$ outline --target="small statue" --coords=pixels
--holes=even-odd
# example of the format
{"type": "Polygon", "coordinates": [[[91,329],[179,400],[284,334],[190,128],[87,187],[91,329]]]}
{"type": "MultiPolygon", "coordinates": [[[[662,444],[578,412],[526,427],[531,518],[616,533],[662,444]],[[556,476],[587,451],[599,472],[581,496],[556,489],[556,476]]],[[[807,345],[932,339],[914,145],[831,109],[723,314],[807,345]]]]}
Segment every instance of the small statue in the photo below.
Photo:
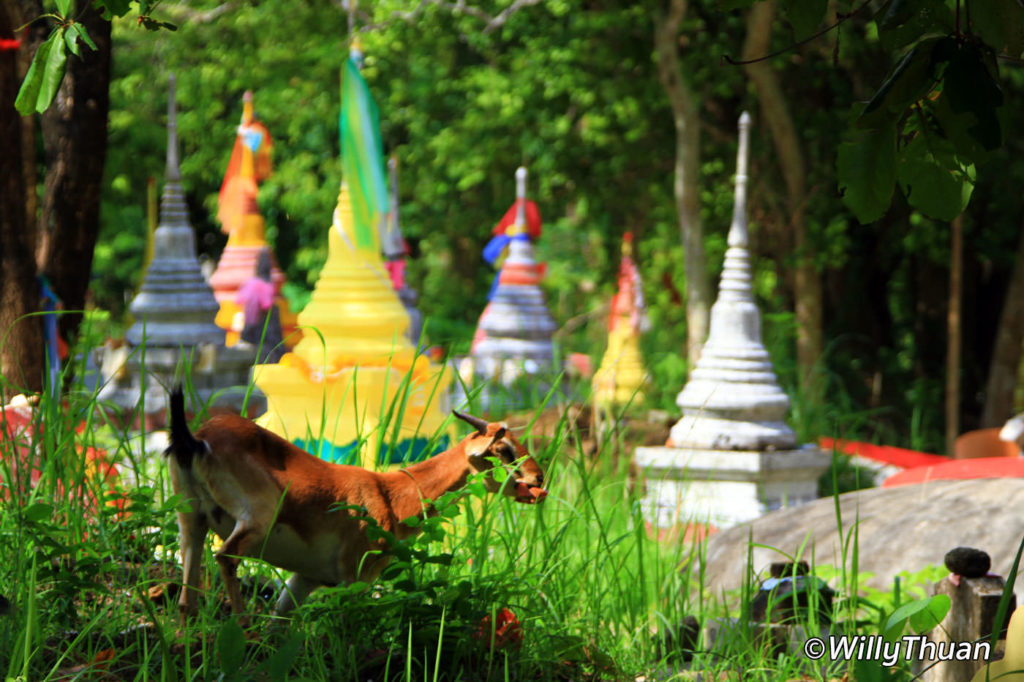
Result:
{"type": "Polygon", "coordinates": [[[284,353],[283,337],[278,306],[275,303],[275,288],[271,278],[272,266],[270,250],[264,247],[259,254],[256,274],[244,283],[238,290],[235,302],[243,308],[244,322],[239,343],[259,347],[257,364],[273,364],[278,362],[284,353]]]}

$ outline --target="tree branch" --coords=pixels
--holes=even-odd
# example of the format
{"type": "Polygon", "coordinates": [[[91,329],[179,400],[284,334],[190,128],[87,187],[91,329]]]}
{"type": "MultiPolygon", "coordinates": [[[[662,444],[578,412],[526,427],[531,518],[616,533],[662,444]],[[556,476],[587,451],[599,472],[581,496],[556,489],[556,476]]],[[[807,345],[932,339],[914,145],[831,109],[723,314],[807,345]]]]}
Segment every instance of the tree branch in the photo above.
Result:
{"type": "Polygon", "coordinates": [[[786,47],[771,53],[755,58],[736,60],[727,55],[722,56],[722,61],[734,66],[741,65],[743,66],[756,63],[761,61],[765,61],[786,53],[812,41],[831,31],[856,15],[865,7],[870,4],[871,0],[865,0],[861,4],[852,11],[848,13],[837,16],[837,20],[832,24],[824,28],[804,39],[793,43],[786,47]]]}

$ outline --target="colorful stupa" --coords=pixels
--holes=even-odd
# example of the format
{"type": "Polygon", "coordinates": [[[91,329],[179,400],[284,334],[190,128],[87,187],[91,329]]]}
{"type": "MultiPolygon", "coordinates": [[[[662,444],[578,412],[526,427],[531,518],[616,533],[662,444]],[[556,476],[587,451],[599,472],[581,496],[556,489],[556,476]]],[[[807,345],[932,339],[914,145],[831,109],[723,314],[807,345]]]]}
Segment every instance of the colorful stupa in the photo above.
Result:
{"type": "MultiPolygon", "coordinates": [[[[236,298],[239,289],[256,274],[258,260],[261,250],[269,248],[265,235],[265,221],[258,208],[258,184],[270,176],[273,141],[266,128],[254,114],[252,91],[247,91],[243,97],[243,113],[236,140],[220,192],[218,216],[223,231],[229,235],[227,244],[210,281],[219,306],[215,324],[227,331],[226,339],[228,346],[237,343],[244,324],[242,309],[236,298]]],[[[284,339],[292,346],[297,339],[295,323],[296,317],[280,293],[286,278],[273,259],[272,253],[272,280],[276,290],[275,302],[279,311],[284,339]]]]}
{"type": "Polygon", "coordinates": [[[647,374],[639,348],[639,341],[645,322],[642,286],[638,270],[632,256],[633,248],[633,234],[628,232],[623,236],[622,257],[618,279],[618,290],[612,300],[609,324],[608,346],[593,380],[594,396],[599,406],[608,407],[640,403],[643,398],[642,388],[647,374]]]}
{"type": "Polygon", "coordinates": [[[552,370],[554,362],[553,335],[557,327],[548,309],[540,285],[544,268],[535,260],[533,242],[540,234],[540,217],[535,204],[526,200],[527,169],[520,167],[517,171],[517,200],[494,231],[495,236],[485,249],[485,258],[494,262],[506,247],[508,254],[501,266],[489,302],[480,317],[470,353],[476,375],[485,379],[495,379],[508,383],[523,374],[537,374],[552,370]]]}
{"type": "Polygon", "coordinates": [[[299,324],[307,330],[298,344],[275,365],[257,365],[254,380],[267,397],[268,409],[258,423],[328,460],[365,465],[396,463],[421,458],[448,444],[447,434],[432,442],[446,418],[445,392],[451,377],[415,350],[406,334],[410,321],[393,287],[381,257],[379,217],[388,210],[379,132],[373,115],[366,121],[366,112],[375,112],[372,98],[352,58],[344,69],[341,126],[344,177],[329,234],[328,256],[308,305],[299,316],[299,324]]]}

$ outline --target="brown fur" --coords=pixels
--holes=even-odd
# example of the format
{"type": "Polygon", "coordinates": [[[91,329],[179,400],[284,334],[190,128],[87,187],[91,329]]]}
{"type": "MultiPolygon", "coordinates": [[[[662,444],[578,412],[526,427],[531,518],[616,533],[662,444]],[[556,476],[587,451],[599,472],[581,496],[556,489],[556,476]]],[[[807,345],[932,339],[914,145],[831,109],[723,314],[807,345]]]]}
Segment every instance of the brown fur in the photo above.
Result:
{"type": "MultiPolygon", "coordinates": [[[[256,557],[294,573],[277,603],[276,612],[281,615],[297,605],[306,594],[322,585],[373,580],[388,562],[387,548],[366,538],[367,521],[359,518],[361,511],[336,509],[339,505],[361,507],[381,528],[401,539],[417,532],[399,521],[424,512],[424,506],[446,492],[462,488],[471,473],[491,469],[490,456],[516,460],[513,474],[502,487],[487,477],[490,490],[514,496],[523,483],[535,489],[543,487],[543,472],[503,424],[494,423],[470,435],[449,450],[400,471],[374,472],[358,467],[332,464],[313,456],[245,418],[228,415],[214,417],[194,433],[199,443],[190,440],[182,411],[178,424],[172,411],[171,477],[174,488],[192,507],[179,513],[185,588],[178,603],[185,617],[196,613],[200,564],[206,534],[213,529],[225,542],[216,555],[234,613],[243,613],[242,598],[236,572],[240,557],[256,557]],[[201,446],[192,457],[180,455],[186,445],[201,446]]],[[[544,494],[521,501],[540,501],[544,494]]]]}

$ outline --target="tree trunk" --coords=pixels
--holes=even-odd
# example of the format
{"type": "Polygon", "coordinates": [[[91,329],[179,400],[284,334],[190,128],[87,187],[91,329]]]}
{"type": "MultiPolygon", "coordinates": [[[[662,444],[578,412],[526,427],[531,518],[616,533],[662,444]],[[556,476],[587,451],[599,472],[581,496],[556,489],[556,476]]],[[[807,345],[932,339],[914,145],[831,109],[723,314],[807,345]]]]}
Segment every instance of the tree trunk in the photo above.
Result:
{"type": "MultiPolygon", "coordinates": [[[[787,200],[797,260],[794,297],[797,326],[797,357],[801,387],[805,396],[812,401],[819,399],[822,391],[820,365],[823,353],[822,294],[821,278],[814,264],[805,218],[806,188],[806,172],[799,138],[775,71],[768,60],[745,64],[745,71],[754,85],[760,101],[762,114],[769,128],[787,189],[787,200]]],[[[743,51],[743,60],[755,59],[770,53],[770,40],[775,12],[775,0],[766,0],[752,5],[747,18],[747,33],[743,51]]]]}
{"type": "Polygon", "coordinates": [[[1022,340],[1024,336],[1024,227],[1022,227],[1013,271],[1003,304],[987,379],[984,407],[981,424],[983,428],[1000,426],[1014,413],[1014,396],[1022,354],[1022,340]]]}
{"type": "Polygon", "coordinates": [[[94,250],[100,228],[100,202],[106,150],[111,56],[111,24],[90,4],[79,18],[99,50],[94,51],[83,46],[81,59],[69,55],[66,75],[54,102],[41,119],[47,166],[44,194],[36,255],[39,268],[48,277],[55,292],[69,313],[62,315],[59,324],[63,337],[70,340],[77,331],[85,304],[94,250]]]}
{"type": "Polygon", "coordinates": [[[678,37],[680,24],[687,11],[687,0],[672,0],[667,15],[655,17],[654,35],[659,79],[667,95],[672,111],[676,134],[674,191],[684,252],[684,269],[687,291],[687,354],[690,370],[695,366],[708,333],[712,293],[707,272],[702,224],[699,209],[698,175],[699,171],[699,124],[696,100],[682,74],[680,62],[678,37]]]}
{"type": "MultiPolygon", "coordinates": [[[[35,267],[27,224],[24,200],[26,195],[22,163],[22,120],[13,106],[20,83],[17,50],[0,50],[0,149],[5,150],[0,155],[0,373],[3,379],[0,386],[4,399],[17,392],[38,392],[42,389],[43,366],[42,326],[39,317],[23,317],[39,310],[39,299],[35,267]]],[[[0,1],[0,37],[10,39],[15,37],[14,29],[20,24],[20,14],[12,1],[0,1]]]]}

